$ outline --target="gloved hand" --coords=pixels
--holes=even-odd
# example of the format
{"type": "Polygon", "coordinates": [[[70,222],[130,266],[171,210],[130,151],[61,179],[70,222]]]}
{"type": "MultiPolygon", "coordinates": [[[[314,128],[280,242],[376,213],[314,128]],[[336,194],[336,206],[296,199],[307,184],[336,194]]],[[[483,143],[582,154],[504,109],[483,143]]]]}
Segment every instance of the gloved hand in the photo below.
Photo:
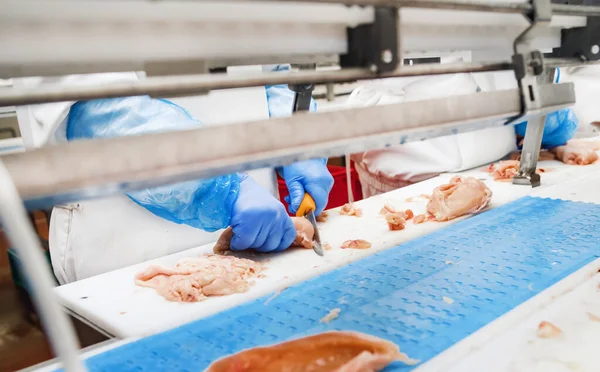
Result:
{"type": "MultiPolygon", "coordinates": [[[[542,148],[549,149],[566,144],[576,133],[578,125],[578,120],[572,109],[568,108],[553,112],[547,115],[545,122],[542,140],[542,148]]],[[[519,136],[524,138],[527,124],[526,122],[515,125],[515,133],[519,136]]]]}
{"type": "Polygon", "coordinates": [[[243,175],[240,184],[239,195],[234,203],[230,223],[234,233],[231,243],[231,250],[242,250],[251,248],[261,252],[281,251],[289,247],[295,239],[296,231],[291,219],[287,214],[282,203],[277,200],[263,188],[247,175],[243,175]]]}
{"type": "Polygon", "coordinates": [[[327,159],[312,159],[310,160],[298,162],[282,168],[280,172],[286,183],[288,188],[289,194],[285,199],[289,206],[289,211],[295,215],[303,199],[305,192],[309,194],[314,199],[316,207],[315,215],[319,215],[326,207],[328,200],[329,194],[333,186],[334,181],[332,176],[326,166],[327,159]]]}

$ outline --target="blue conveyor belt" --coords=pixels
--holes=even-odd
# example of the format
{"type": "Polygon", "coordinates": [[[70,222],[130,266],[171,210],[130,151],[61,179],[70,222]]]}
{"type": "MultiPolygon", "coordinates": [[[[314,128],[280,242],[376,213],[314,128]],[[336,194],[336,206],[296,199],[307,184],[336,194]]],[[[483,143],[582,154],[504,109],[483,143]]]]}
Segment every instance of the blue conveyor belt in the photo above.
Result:
{"type": "MultiPolygon", "coordinates": [[[[217,358],[249,347],[268,344],[328,330],[355,330],[388,339],[398,344],[410,357],[427,361],[488,323],[600,256],[600,206],[559,200],[526,197],[390,249],[287,289],[265,306],[266,297],[175,329],[103,353],[88,360],[87,364],[92,371],[201,371],[217,358]],[[327,325],[318,321],[333,308],[341,308],[340,316],[327,325]],[[452,304],[444,302],[443,295],[453,300],[452,304]]],[[[390,366],[386,371],[407,370],[413,368],[398,363],[390,366]]]]}

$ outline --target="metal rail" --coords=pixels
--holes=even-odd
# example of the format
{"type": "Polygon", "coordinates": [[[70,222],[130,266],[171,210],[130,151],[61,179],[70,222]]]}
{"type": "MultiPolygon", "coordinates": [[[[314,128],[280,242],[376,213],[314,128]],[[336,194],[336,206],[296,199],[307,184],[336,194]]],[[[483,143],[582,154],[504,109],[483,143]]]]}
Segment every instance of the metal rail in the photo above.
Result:
{"type": "Polygon", "coordinates": [[[377,74],[367,69],[346,69],[335,71],[305,71],[290,73],[261,73],[232,76],[223,74],[162,77],[154,77],[130,83],[117,83],[93,86],[38,86],[34,88],[0,91],[0,106],[14,106],[55,102],[83,100],[129,96],[148,95],[155,97],[168,97],[200,94],[213,90],[284,84],[324,83],[333,82],[337,83],[386,77],[400,77],[475,72],[486,72],[512,69],[511,63],[497,63],[495,64],[485,64],[423,65],[411,67],[405,67],[391,73],[383,74],[377,74]]]}
{"type": "MultiPolygon", "coordinates": [[[[501,125],[522,111],[519,93],[517,89],[482,93],[415,102],[310,114],[299,114],[291,117],[210,127],[193,130],[102,140],[80,141],[2,157],[2,158],[28,208],[40,208],[67,202],[103,196],[192,179],[203,178],[269,166],[279,166],[300,160],[322,156],[329,157],[418,140],[501,125]]],[[[572,105],[575,101],[573,84],[568,83],[539,87],[543,103],[541,109],[530,114],[543,114],[572,105]]]]}
{"type": "MultiPolygon", "coordinates": [[[[520,14],[528,14],[534,11],[531,4],[527,3],[511,3],[495,2],[444,0],[301,0],[304,2],[354,5],[367,6],[386,6],[451,10],[474,11],[520,14]]],[[[559,15],[586,16],[600,16],[600,7],[596,6],[585,6],[558,4],[552,4],[552,14],[559,15]]],[[[296,2],[299,0],[278,0],[286,2],[296,2]]]]}

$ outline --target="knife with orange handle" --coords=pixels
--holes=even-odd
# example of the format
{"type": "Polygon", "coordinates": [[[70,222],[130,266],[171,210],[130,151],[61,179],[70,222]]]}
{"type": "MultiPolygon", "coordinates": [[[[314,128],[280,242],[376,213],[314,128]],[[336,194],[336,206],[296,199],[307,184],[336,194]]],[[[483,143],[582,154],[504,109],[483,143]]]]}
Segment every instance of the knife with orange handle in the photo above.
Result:
{"type": "Polygon", "coordinates": [[[322,247],[319,233],[317,227],[316,218],[314,213],[316,209],[316,205],[312,197],[307,193],[305,193],[302,201],[297,211],[296,216],[299,217],[303,217],[307,218],[312,225],[314,230],[313,243],[313,249],[316,254],[320,256],[324,256],[324,252],[322,247]]]}

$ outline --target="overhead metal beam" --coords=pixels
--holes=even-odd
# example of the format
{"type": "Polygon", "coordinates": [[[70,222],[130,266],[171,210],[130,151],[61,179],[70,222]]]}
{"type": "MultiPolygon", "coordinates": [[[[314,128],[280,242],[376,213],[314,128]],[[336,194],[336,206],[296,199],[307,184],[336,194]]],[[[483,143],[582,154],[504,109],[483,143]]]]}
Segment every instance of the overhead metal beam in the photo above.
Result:
{"type": "MultiPolygon", "coordinates": [[[[423,101],[319,113],[299,114],[291,117],[211,127],[194,130],[103,140],[80,141],[2,157],[21,195],[29,208],[40,208],[71,201],[104,196],[176,182],[271,166],[279,166],[310,158],[335,156],[493,126],[502,125],[521,111],[519,91],[511,90],[481,93],[423,101]]],[[[540,86],[543,104],[541,109],[529,114],[543,114],[572,105],[575,101],[574,88],[571,83],[540,86]]]]}
{"type": "Polygon", "coordinates": [[[366,69],[348,69],[333,71],[306,71],[287,73],[280,72],[274,73],[261,73],[238,75],[232,75],[220,74],[164,77],[154,77],[134,82],[84,86],[65,86],[55,85],[37,86],[33,88],[15,88],[0,91],[0,106],[15,106],[54,102],[85,100],[128,96],[149,95],[153,97],[167,97],[191,95],[196,95],[213,90],[284,84],[324,83],[331,82],[345,82],[386,77],[399,77],[474,72],[485,72],[511,69],[511,64],[506,63],[490,64],[423,65],[411,67],[404,67],[390,73],[378,74],[366,69]]]}

